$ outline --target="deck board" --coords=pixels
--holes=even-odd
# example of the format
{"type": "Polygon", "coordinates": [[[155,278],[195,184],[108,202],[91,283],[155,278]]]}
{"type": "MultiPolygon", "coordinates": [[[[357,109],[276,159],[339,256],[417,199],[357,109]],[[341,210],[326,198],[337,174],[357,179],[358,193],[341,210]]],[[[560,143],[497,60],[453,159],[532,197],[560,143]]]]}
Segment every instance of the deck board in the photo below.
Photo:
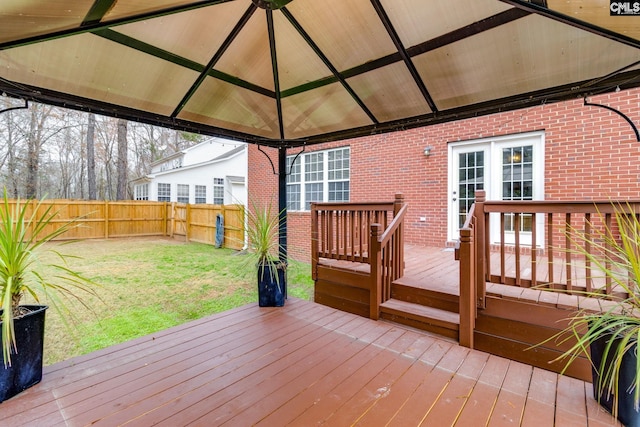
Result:
{"type": "Polygon", "coordinates": [[[450,340],[382,321],[377,322],[314,303],[290,298],[284,308],[260,308],[253,304],[202,319],[47,367],[41,383],[0,405],[1,425],[24,426],[112,426],[117,425],[216,426],[220,425],[305,426],[321,423],[338,426],[477,425],[571,425],[579,422],[594,426],[617,425],[594,401],[590,384],[459,346],[450,340]]]}

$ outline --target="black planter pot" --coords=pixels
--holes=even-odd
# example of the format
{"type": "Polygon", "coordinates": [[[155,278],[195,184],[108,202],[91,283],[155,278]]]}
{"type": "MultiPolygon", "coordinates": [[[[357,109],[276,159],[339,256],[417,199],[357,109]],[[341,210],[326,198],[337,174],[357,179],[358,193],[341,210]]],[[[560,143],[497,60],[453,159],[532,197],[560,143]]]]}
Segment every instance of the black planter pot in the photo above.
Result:
{"type": "MultiPolygon", "coordinates": [[[[635,350],[630,350],[625,353],[621,363],[618,387],[619,392],[617,410],[618,412],[617,419],[627,427],[640,427],[640,413],[634,409],[634,402],[633,391],[629,392],[630,388],[638,374],[636,368],[637,354],[635,350]]],[[[608,394],[606,390],[601,393],[598,392],[598,384],[600,380],[599,372],[595,369],[601,366],[604,351],[609,340],[610,336],[603,336],[590,343],[591,356],[593,364],[592,373],[594,396],[598,399],[599,403],[611,413],[613,413],[614,400],[612,395],[608,394]]],[[[612,345],[606,360],[606,367],[611,365],[613,357],[614,349],[620,339],[616,339],[612,345]]]]}
{"type": "MultiPolygon", "coordinates": [[[[31,312],[14,320],[14,327],[18,352],[10,354],[12,363],[10,367],[6,367],[0,362],[0,403],[10,398],[41,381],[42,376],[45,312],[48,306],[30,305],[25,305],[31,312]]],[[[0,340],[3,335],[0,329],[0,340]]]]}
{"type": "Polygon", "coordinates": [[[286,281],[285,269],[283,264],[266,263],[258,265],[258,271],[257,275],[258,279],[259,307],[280,307],[284,306],[285,295],[284,290],[286,286],[285,279],[286,281]]]}

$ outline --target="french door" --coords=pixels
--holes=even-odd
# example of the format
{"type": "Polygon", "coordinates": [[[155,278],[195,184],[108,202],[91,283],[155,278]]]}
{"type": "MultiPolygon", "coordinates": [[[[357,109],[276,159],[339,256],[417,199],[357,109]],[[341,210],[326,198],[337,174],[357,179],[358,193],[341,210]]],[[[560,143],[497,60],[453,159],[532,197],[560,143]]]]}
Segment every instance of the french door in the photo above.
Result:
{"type": "MultiPolygon", "coordinates": [[[[454,240],[459,238],[459,230],[464,224],[468,212],[475,200],[475,191],[485,189],[488,200],[544,200],[544,135],[541,131],[520,135],[455,143],[449,145],[449,239],[454,240]]],[[[532,221],[536,220],[541,224],[537,229],[543,234],[543,217],[534,219],[531,215],[522,215],[520,222],[520,240],[522,244],[530,244],[531,240],[532,221]]],[[[505,243],[513,243],[515,234],[513,216],[506,215],[504,227],[505,243]]],[[[500,242],[500,217],[496,215],[491,217],[491,242],[500,242]]],[[[542,242],[544,235],[536,236],[537,241],[542,242]]]]}

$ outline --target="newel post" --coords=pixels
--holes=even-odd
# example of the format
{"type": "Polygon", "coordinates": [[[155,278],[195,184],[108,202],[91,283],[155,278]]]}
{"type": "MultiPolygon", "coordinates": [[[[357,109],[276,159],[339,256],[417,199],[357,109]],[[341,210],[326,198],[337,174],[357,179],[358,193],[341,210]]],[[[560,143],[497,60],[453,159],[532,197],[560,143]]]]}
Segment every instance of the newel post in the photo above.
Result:
{"type": "Polygon", "coordinates": [[[382,258],[381,245],[378,239],[378,237],[383,233],[381,224],[373,223],[375,224],[371,224],[371,232],[369,245],[370,255],[369,253],[370,265],[370,319],[379,320],[382,288],[382,276],[381,272],[382,268],[382,258]]]}
{"type": "Polygon", "coordinates": [[[473,230],[469,228],[464,228],[459,230],[460,236],[460,244],[459,249],[460,261],[460,295],[459,299],[460,311],[459,316],[460,321],[459,336],[459,341],[460,345],[470,348],[474,348],[474,335],[476,312],[475,271],[473,259],[475,255],[473,237],[473,230]]]}
{"type": "Polygon", "coordinates": [[[488,240],[486,237],[488,216],[485,215],[484,208],[486,197],[486,190],[477,190],[475,194],[475,205],[474,214],[475,218],[474,222],[475,226],[475,280],[477,304],[477,308],[485,308],[486,274],[485,276],[486,264],[486,259],[489,250],[488,245],[488,240]]]}
{"type": "Polygon", "coordinates": [[[397,215],[404,204],[404,196],[402,193],[398,193],[395,195],[394,204],[394,217],[397,215]]]}

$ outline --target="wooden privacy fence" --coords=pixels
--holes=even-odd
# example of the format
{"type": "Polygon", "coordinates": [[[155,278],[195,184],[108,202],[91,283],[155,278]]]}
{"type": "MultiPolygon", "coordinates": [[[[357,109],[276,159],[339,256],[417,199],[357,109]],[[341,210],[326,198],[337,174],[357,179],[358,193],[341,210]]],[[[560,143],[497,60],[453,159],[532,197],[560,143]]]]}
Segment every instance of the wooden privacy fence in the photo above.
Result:
{"type": "MultiPolygon", "coordinates": [[[[51,199],[42,202],[36,215],[42,215],[47,208],[51,206],[51,211],[56,213],[46,232],[70,220],[77,219],[81,226],[73,229],[61,236],[59,240],[133,237],[158,236],[184,237],[188,241],[215,244],[216,220],[219,213],[224,217],[224,247],[239,250],[244,246],[244,208],[240,205],[195,205],[176,203],[144,201],[86,201],[51,199]]],[[[37,205],[36,201],[21,201],[21,203],[29,203],[29,217],[37,205]]],[[[10,205],[14,205],[17,201],[9,200],[10,205]]]]}

